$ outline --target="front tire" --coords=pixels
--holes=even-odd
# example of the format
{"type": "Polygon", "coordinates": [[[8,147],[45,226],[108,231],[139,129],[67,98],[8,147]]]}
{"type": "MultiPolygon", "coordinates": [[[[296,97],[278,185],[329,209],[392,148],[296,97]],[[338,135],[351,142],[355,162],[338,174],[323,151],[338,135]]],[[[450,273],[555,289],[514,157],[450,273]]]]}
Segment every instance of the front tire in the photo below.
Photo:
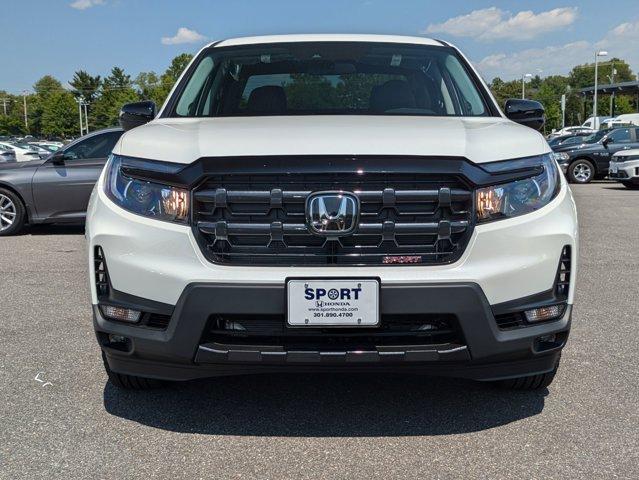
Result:
{"type": "Polygon", "coordinates": [[[560,358],[558,360],[556,366],[552,371],[546,373],[523,377],[514,378],[495,382],[495,385],[503,389],[525,391],[533,391],[547,388],[553,381],[558,370],[560,358]]]}
{"type": "Polygon", "coordinates": [[[104,367],[110,382],[117,388],[127,390],[148,390],[161,387],[164,383],[159,380],[136,376],[117,373],[112,371],[109,366],[104,352],[102,352],[102,356],[104,367]]]}
{"type": "Polygon", "coordinates": [[[595,168],[594,164],[590,161],[586,159],[577,159],[569,165],[568,170],[568,176],[569,180],[573,183],[584,184],[590,183],[594,179],[595,175],[595,168]]]}
{"type": "Polygon", "coordinates": [[[17,234],[21,231],[26,221],[26,210],[20,198],[13,192],[0,187],[0,236],[8,236],[17,234]]]}

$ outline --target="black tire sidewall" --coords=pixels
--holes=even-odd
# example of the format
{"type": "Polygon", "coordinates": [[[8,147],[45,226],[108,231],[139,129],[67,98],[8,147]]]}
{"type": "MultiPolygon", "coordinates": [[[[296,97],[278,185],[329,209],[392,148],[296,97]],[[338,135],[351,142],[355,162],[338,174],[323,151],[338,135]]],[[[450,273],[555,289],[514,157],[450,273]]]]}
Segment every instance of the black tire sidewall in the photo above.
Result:
{"type": "Polygon", "coordinates": [[[0,193],[8,197],[12,201],[15,206],[16,210],[16,216],[14,221],[11,227],[6,230],[0,232],[0,236],[8,236],[13,235],[19,232],[24,226],[26,217],[26,213],[24,205],[18,195],[16,195],[13,191],[0,187],[0,193]]]}
{"type": "Polygon", "coordinates": [[[595,177],[596,175],[594,163],[587,159],[582,158],[574,161],[569,165],[568,170],[568,177],[571,183],[582,184],[586,184],[591,182],[595,177]],[[587,181],[582,181],[578,180],[574,177],[573,173],[575,166],[579,164],[579,163],[583,163],[588,165],[591,171],[591,174],[587,181]]]}

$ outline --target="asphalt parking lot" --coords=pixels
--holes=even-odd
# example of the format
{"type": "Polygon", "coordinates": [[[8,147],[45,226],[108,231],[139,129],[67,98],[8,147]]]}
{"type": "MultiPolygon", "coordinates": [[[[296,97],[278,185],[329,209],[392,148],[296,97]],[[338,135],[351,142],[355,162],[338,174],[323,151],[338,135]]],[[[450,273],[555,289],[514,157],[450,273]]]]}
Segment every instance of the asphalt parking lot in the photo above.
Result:
{"type": "Polygon", "coordinates": [[[505,392],[469,381],[408,376],[348,376],[310,375],[239,377],[194,382],[145,393],[122,392],[107,384],[91,324],[83,229],[58,227],[36,228],[19,237],[0,239],[0,478],[462,478],[639,478],[639,193],[606,181],[573,188],[578,202],[582,245],[572,332],[557,378],[549,390],[538,393],[505,392]]]}

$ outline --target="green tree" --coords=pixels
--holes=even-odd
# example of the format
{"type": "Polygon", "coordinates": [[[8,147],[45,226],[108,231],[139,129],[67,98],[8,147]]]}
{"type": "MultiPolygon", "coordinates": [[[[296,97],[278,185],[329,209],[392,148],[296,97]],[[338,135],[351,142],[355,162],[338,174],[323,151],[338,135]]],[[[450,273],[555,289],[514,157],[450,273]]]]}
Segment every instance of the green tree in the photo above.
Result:
{"type": "Polygon", "coordinates": [[[42,101],[41,133],[46,136],[51,137],[70,137],[79,131],[79,121],[77,109],[77,104],[72,93],[67,91],[52,92],[42,101]]]}
{"type": "Polygon", "coordinates": [[[638,108],[634,103],[632,97],[627,95],[615,95],[615,115],[625,114],[630,113],[636,113],[638,108]]]}
{"type": "MultiPolygon", "coordinates": [[[[615,57],[608,61],[603,62],[599,62],[597,76],[598,80],[598,84],[606,84],[611,83],[612,73],[613,67],[616,71],[614,78],[615,83],[635,80],[635,78],[629,65],[626,61],[615,57]]],[[[578,89],[594,86],[594,76],[595,62],[586,64],[575,66],[568,75],[570,85],[578,89]]]]}
{"type": "Polygon", "coordinates": [[[98,97],[101,83],[101,78],[99,75],[93,76],[83,70],[79,70],[75,72],[73,77],[69,84],[72,88],[72,92],[76,99],[82,99],[87,103],[86,107],[89,123],[89,128],[92,129],[96,126],[92,122],[93,117],[92,112],[94,104],[98,97]]]}
{"type": "Polygon", "coordinates": [[[115,67],[111,70],[111,74],[103,79],[100,90],[100,96],[94,103],[90,121],[94,126],[94,128],[104,128],[117,125],[120,109],[125,104],[139,100],[138,94],[133,88],[131,78],[120,67],[115,67]]]}
{"type": "Polygon", "coordinates": [[[3,103],[0,107],[0,135],[17,135],[27,133],[24,124],[22,96],[9,94],[5,91],[0,90],[0,99],[3,103]]]}
{"type": "Polygon", "coordinates": [[[521,80],[515,80],[506,82],[496,76],[491,83],[490,88],[497,101],[498,104],[502,109],[507,99],[514,98],[520,98],[521,94],[521,80]]]}
{"type": "Polygon", "coordinates": [[[552,84],[551,82],[543,82],[537,92],[531,97],[544,105],[546,118],[546,123],[545,127],[547,131],[554,129],[561,128],[561,104],[560,106],[561,91],[556,90],[557,86],[552,84]]]}
{"type": "Polygon", "coordinates": [[[21,135],[27,133],[24,124],[23,120],[16,117],[12,115],[5,115],[1,114],[0,117],[0,135],[21,135]]]}
{"type": "Polygon", "coordinates": [[[35,82],[33,86],[34,94],[27,96],[29,128],[29,133],[37,136],[42,134],[42,119],[44,112],[44,105],[48,98],[53,94],[65,91],[60,81],[49,75],[45,75],[35,82]]]}
{"type": "Polygon", "coordinates": [[[138,88],[139,95],[142,100],[153,100],[158,106],[163,103],[165,99],[160,78],[155,72],[151,71],[152,72],[141,72],[135,79],[134,83],[138,88]]]}
{"type": "Polygon", "coordinates": [[[93,76],[83,70],[79,70],[75,72],[73,77],[69,84],[73,89],[72,92],[78,98],[83,97],[90,106],[96,99],[99,93],[100,83],[101,78],[99,75],[93,76]]]}
{"type": "Polygon", "coordinates": [[[64,89],[60,81],[59,81],[50,75],[45,75],[38,80],[33,86],[33,89],[36,95],[40,96],[43,99],[47,97],[51,94],[55,92],[63,91],[64,89]]]}

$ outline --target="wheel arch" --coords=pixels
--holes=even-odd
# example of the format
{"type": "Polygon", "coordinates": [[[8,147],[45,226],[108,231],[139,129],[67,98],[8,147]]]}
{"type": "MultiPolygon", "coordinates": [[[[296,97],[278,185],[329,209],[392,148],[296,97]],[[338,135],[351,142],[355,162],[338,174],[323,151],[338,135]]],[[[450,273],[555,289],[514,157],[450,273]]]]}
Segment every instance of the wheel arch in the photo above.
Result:
{"type": "Polygon", "coordinates": [[[31,207],[25,200],[23,195],[12,185],[0,180],[0,188],[10,191],[16,195],[22,203],[25,211],[26,217],[25,225],[32,223],[32,216],[33,212],[31,211],[31,207]]]}
{"type": "Polygon", "coordinates": [[[577,161],[582,160],[586,160],[590,162],[596,169],[596,163],[594,159],[590,156],[586,155],[579,155],[572,159],[571,160],[570,164],[572,164],[577,161]]]}

